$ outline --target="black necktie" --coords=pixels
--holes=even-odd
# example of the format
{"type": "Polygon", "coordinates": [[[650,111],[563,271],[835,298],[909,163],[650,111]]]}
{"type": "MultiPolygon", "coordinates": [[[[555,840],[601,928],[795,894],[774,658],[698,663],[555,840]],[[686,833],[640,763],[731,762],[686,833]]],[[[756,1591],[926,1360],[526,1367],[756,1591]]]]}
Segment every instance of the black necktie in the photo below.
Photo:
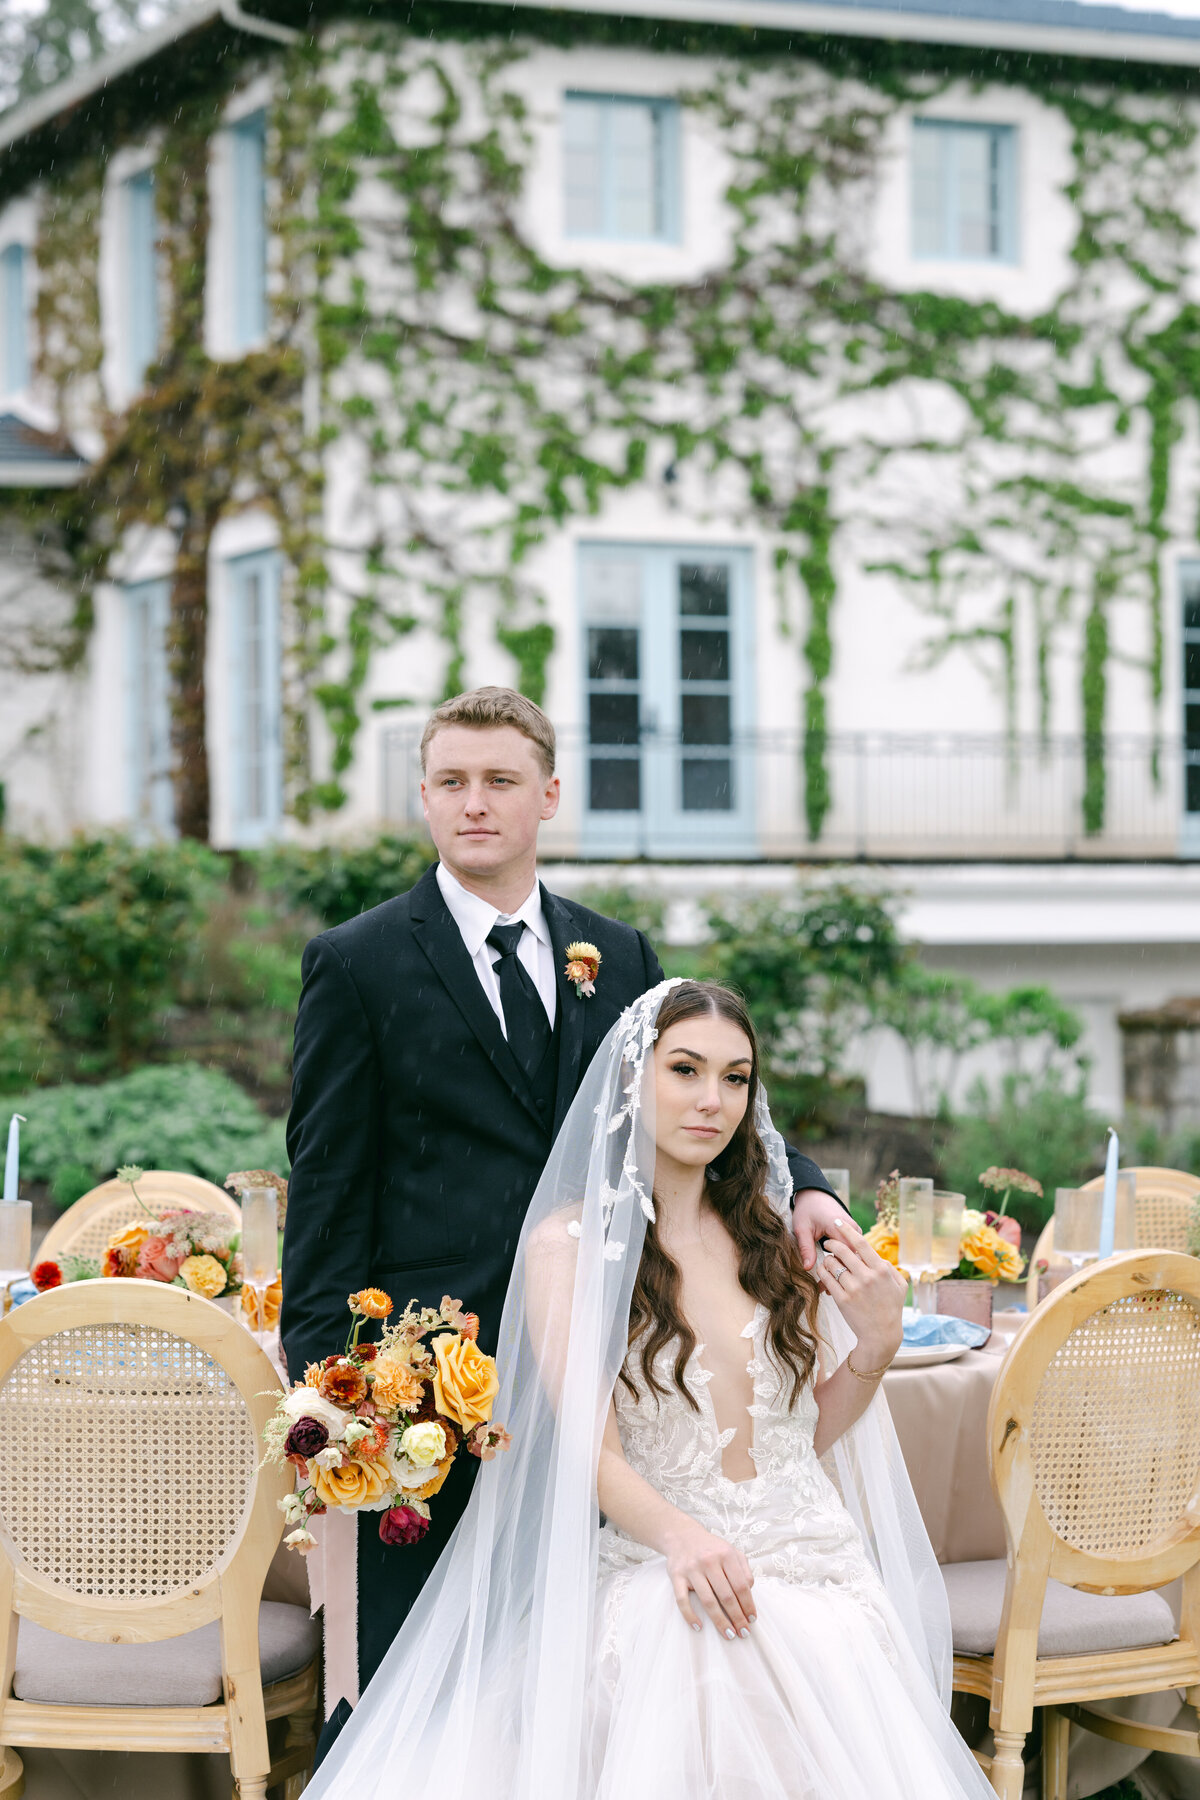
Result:
{"type": "Polygon", "coordinates": [[[532,1079],[540,1067],[552,1037],[551,1026],[538,990],[517,954],[518,945],[526,928],[524,921],[509,925],[494,924],[486,942],[500,952],[499,962],[495,964],[509,1045],[528,1078],[532,1079]]]}

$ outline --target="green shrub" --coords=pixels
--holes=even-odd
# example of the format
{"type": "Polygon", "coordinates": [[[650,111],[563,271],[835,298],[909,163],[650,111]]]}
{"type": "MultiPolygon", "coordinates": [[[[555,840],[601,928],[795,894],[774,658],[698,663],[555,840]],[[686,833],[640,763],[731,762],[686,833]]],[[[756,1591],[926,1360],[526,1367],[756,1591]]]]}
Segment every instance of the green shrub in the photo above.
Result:
{"type": "Polygon", "coordinates": [[[405,837],[386,834],[358,846],[338,845],[314,848],[280,844],[252,858],[264,890],[282,895],[292,907],[309,909],[318,915],[324,927],[336,925],[410,889],[437,857],[431,842],[424,836],[405,837]]]}
{"type": "Polygon", "coordinates": [[[34,1091],[14,1104],[27,1120],[22,1132],[22,1173],[26,1179],[47,1183],[59,1205],[66,1205],[128,1163],[197,1174],[220,1183],[232,1169],[259,1167],[287,1173],[283,1120],[268,1119],[245,1093],[225,1075],[192,1063],[144,1067],[125,1077],[92,1086],[69,1084],[34,1091]]]}
{"type": "Polygon", "coordinates": [[[1044,1198],[1013,1194],[1007,1209],[1028,1230],[1037,1232],[1053,1212],[1056,1186],[1075,1186],[1103,1170],[1105,1126],[1087,1104],[1082,1068],[1071,1078],[1052,1068],[1042,1076],[1006,1074],[996,1090],[978,1080],[971,1089],[966,1112],[953,1121],[939,1153],[944,1184],[966,1194],[968,1206],[987,1207],[988,1197],[978,1184],[978,1174],[991,1165],[1020,1168],[1040,1180],[1044,1198]]]}
{"type": "Polygon", "coordinates": [[[124,1072],[162,1036],[163,1012],[173,1003],[207,904],[225,883],[225,868],[220,858],[196,844],[140,844],[117,835],[76,839],[57,849],[9,840],[0,847],[0,960],[13,987],[29,986],[52,1021],[54,1038],[80,1075],[124,1072]]]}

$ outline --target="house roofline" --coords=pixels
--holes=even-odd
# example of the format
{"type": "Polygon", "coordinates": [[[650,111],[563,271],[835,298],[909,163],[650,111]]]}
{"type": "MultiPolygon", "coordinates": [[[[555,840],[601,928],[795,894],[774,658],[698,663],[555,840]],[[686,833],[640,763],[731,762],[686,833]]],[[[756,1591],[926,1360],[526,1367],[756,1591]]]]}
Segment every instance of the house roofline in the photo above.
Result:
{"type": "MultiPolygon", "coordinates": [[[[709,24],[833,37],[859,37],[1077,58],[1200,67],[1200,31],[1187,31],[1190,21],[1179,19],[1180,33],[1143,28],[1136,13],[1126,11],[1131,27],[979,18],[925,10],[919,5],[871,5],[869,0],[839,4],[824,0],[618,0],[543,0],[517,0],[520,6],[531,10],[631,16],[693,24],[709,24]]],[[[0,154],[99,93],[131,71],[194,32],[225,18],[231,29],[277,42],[294,41],[302,34],[244,12],[236,0],[199,0],[0,117],[0,154]]],[[[474,0],[511,13],[515,0],[474,0]]]]}

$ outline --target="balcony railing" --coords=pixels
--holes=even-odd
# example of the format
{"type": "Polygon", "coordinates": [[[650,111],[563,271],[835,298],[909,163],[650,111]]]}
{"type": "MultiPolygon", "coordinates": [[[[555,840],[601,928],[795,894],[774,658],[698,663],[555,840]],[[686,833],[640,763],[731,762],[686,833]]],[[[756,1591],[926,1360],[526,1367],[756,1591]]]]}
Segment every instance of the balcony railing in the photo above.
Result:
{"type": "MultiPolygon", "coordinates": [[[[588,745],[581,730],[567,728],[559,736],[564,805],[542,841],[551,853],[591,859],[720,860],[728,858],[934,860],[1165,859],[1200,856],[1200,741],[1116,734],[1105,741],[1102,755],[1086,755],[1083,739],[948,733],[852,733],[830,736],[823,758],[829,801],[818,836],[810,837],[803,735],[763,731],[735,738],[727,750],[727,781],[704,783],[705,810],[687,806],[698,790],[686,777],[693,746],[659,733],[618,748],[588,745]],[[616,757],[637,763],[637,779],[616,783],[593,770],[616,757]],[[641,801],[636,811],[589,805],[589,800],[634,792],[641,801]]],[[[418,727],[402,726],[382,730],[382,809],[387,820],[403,826],[420,821],[418,727]]]]}

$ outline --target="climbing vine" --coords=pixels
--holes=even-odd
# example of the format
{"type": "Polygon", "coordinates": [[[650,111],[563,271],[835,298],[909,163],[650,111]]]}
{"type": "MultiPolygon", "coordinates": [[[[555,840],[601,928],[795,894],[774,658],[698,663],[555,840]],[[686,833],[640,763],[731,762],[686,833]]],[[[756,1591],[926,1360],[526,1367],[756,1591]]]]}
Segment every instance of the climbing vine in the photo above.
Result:
{"type": "MultiPolygon", "coordinates": [[[[40,243],[42,364],[70,423],[81,407],[102,418],[106,449],[85,490],[56,505],[91,581],[132,522],[161,523],[181,497],[187,513],[171,615],[177,767],[203,730],[203,568],[215,523],[240,505],[274,512],[290,577],[286,682],[289,805],[301,818],[343,802],[375,653],[422,630],[444,646],[441,690],[460,687],[481,634],[501,645],[523,690],[541,699],[555,641],[538,554],[559,526],[597,514],[621,491],[668,476],[685,515],[737,520],[768,540],[785,604],[802,610],[804,807],[810,837],[818,839],[831,809],[829,681],[837,652],[837,577],[851,559],[898,582],[924,620],[924,658],[970,655],[994,678],[1010,735],[1022,724],[1020,668],[1029,666],[1041,738],[1070,697],[1055,685],[1066,651],[1076,658],[1086,832],[1104,830],[1107,667],[1115,646],[1143,669],[1154,708],[1163,697],[1162,552],[1182,505],[1175,450],[1200,388],[1200,314],[1184,297],[1191,233],[1176,198],[1195,183],[1195,113],[1184,88],[1148,73],[1024,61],[1006,74],[1063,117],[1070,144],[1071,272],[1043,314],[881,284],[860,235],[893,119],[977,70],[960,54],[808,41],[787,49],[701,32],[685,47],[709,53],[679,102],[719,138],[729,161],[727,251],[694,280],[639,283],[544,255],[526,209],[540,126],[526,74],[536,28],[553,38],[561,22],[522,15],[522,36],[495,36],[487,8],[457,33],[344,21],[279,60],[270,117],[278,299],[272,347],[232,364],[202,350],[206,150],[232,71],[163,124],[159,188],[174,305],[169,339],[146,396],[119,418],[104,411],[95,294],[72,276],[94,256],[101,168],[95,155],[55,173],[40,243]],[[330,500],[331,459],[353,475],[354,503],[330,500]],[[314,706],[325,719],[325,748],[309,738],[314,706]]],[[[197,835],[208,798],[198,788],[178,798],[197,835]]]]}

